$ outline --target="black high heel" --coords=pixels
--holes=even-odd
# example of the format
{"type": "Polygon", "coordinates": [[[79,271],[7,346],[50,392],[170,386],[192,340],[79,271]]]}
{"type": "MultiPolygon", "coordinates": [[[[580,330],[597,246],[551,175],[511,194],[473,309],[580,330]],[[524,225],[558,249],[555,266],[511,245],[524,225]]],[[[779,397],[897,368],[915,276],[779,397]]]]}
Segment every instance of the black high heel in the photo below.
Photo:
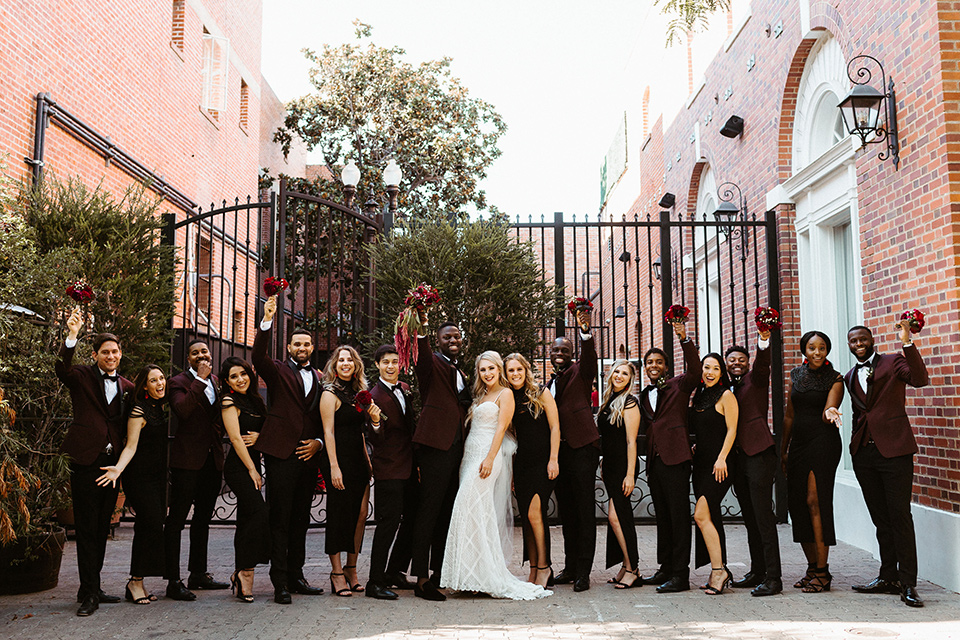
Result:
{"type": "Polygon", "coordinates": [[[254,598],[252,594],[244,594],[242,588],[239,576],[240,570],[238,569],[230,576],[231,592],[240,600],[244,602],[250,603],[254,601],[254,598]]]}
{"type": "Polygon", "coordinates": [[[829,565],[822,567],[818,567],[814,570],[813,575],[810,580],[801,590],[805,593],[818,593],[831,590],[832,580],[832,576],[829,571],[829,565]]]}
{"type": "MultiPolygon", "coordinates": [[[[350,587],[352,592],[362,592],[365,590],[363,586],[358,582],[354,584],[350,587]]],[[[357,565],[346,565],[342,567],[344,570],[351,569],[355,570],[357,565]]]]}
{"type": "Polygon", "coordinates": [[[714,572],[725,572],[726,574],[719,587],[719,588],[713,586],[708,582],[704,592],[708,595],[720,595],[732,580],[732,576],[729,570],[725,567],[715,568],[711,567],[711,577],[714,572]]]}
{"type": "Polygon", "coordinates": [[[795,588],[801,589],[807,586],[807,585],[812,579],[816,570],[816,563],[808,563],[807,571],[804,576],[799,579],[793,586],[795,588]]]}
{"type": "Polygon", "coordinates": [[[330,572],[331,595],[343,597],[348,597],[352,596],[352,590],[349,585],[342,589],[336,589],[334,582],[334,576],[345,576],[342,572],[338,573],[330,572]]]}
{"type": "Polygon", "coordinates": [[[624,589],[628,589],[637,587],[641,587],[643,583],[640,579],[639,574],[639,570],[638,568],[631,571],[626,571],[624,575],[624,579],[627,575],[634,575],[634,580],[628,584],[621,581],[614,585],[614,588],[620,590],[624,589]]]}
{"type": "Polygon", "coordinates": [[[146,605],[152,602],[150,593],[138,598],[134,598],[130,586],[131,583],[137,581],[132,578],[128,580],[125,589],[125,599],[129,602],[139,605],[146,605]]]}
{"type": "Polygon", "coordinates": [[[549,565],[542,567],[537,566],[536,568],[538,572],[542,570],[550,570],[550,574],[546,582],[545,588],[549,588],[555,586],[554,574],[552,569],[552,565],[547,564],[549,565]]]}

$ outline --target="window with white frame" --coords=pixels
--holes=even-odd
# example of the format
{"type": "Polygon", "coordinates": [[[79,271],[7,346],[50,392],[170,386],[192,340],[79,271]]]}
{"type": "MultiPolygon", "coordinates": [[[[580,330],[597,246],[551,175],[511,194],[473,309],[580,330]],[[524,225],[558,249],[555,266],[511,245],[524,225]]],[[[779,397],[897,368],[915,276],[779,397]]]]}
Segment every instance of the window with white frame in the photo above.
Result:
{"type": "Polygon", "coordinates": [[[203,84],[201,102],[201,107],[216,120],[226,107],[229,60],[229,42],[227,38],[218,37],[204,31],[203,36],[203,63],[202,72],[203,84]]]}

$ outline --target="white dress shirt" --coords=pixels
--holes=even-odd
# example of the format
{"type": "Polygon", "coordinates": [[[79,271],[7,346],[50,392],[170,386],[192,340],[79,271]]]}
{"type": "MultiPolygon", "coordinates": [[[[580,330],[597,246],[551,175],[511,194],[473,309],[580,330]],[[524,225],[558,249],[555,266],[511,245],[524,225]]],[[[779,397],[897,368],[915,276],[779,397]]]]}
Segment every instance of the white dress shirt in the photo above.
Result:
{"type": "Polygon", "coordinates": [[[211,378],[209,377],[205,379],[199,377],[198,372],[190,366],[189,371],[195,378],[205,383],[205,395],[211,405],[213,405],[216,401],[216,392],[211,378]]]}
{"type": "MultiPolygon", "coordinates": [[[[304,397],[308,396],[313,387],[315,376],[312,368],[310,369],[298,369],[300,375],[303,381],[304,391],[304,397]]],[[[260,324],[260,329],[263,331],[269,331],[272,327],[273,320],[263,320],[260,324]]]]}
{"type": "Polygon", "coordinates": [[[401,412],[404,416],[407,410],[406,408],[406,404],[399,381],[394,385],[388,382],[381,377],[380,380],[387,388],[393,387],[392,393],[397,400],[401,408],[401,412]]]}

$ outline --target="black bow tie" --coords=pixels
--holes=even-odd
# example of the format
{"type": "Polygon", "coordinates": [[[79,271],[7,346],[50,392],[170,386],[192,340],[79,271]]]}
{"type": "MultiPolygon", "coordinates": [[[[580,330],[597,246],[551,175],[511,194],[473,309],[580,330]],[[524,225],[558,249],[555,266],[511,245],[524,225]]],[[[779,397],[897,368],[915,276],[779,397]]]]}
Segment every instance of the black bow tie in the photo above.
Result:
{"type": "Polygon", "coordinates": [[[402,389],[399,384],[393,385],[387,384],[389,383],[384,383],[384,384],[390,391],[392,393],[399,389],[400,389],[402,393],[402,389]]]}
{"type": "Polygon", "coordinates": [[[110,374],[101,372],[100,374],[102,379],[105,381],[110,381],[115,383],[118,382],[118,376],[116,373],[110,374]]]}
{"type": "Polygon", "coordinates": [[[856,364],[855,367],[858,371],[863,368],[869,367],[871,366],[871,362],[870,361],[866,361],[866,362],[856,364]]]}
{"type": "Polygon", "coordinates": [[[299,371],[311,371],[313,366],[309,363],[305,364],[306,365],[301,365],[297,363],[294,363],[296,367],[299,371]]]}

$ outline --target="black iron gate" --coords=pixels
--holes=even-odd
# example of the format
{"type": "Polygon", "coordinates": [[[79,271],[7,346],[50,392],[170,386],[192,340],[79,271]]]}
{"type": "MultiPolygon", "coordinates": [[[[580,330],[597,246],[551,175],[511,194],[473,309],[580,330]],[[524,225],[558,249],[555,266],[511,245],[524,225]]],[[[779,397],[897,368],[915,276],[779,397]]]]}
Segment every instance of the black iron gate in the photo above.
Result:
{"type": "MultiPolygon", "coordinates": [[[[341,343],[355,344],[372,331],[375,318],[374,282],[365,246],[382,231],[382,217],[375,213],[361,213],[348,206],[310,194],[289,190],[286,180],[281,180],[278,193],[273,192],[259,201],[249,198],[206,208],[177,221],[177,214],[166,214],[164,241],[177,247],[179,266],[172,361],[175,371],[187,368],[187,344],[196,337],[207,341],[215,367],[230,355],[250,359],[253,341],[266,299],[260,285],[268,275],[287,279],[291,286],[279,299],[273,356],[282,359],[286,353],[287,336],[294,327],[305,327],[315,334],[316,344],[312,362],[321,372],[331,348],[341,343]]],[[[214,516],[216,523],[233,523],[236,509],[236,497],[224,485],[214,516]]],[[[312,510],[312,526],[322,526],[325,521],[325,501],[318,491],[312,510]]]]}
{"type": "MultiPolygon", "coordinates": [[[[529,243],[541,262],[544,278],[565,289],[566,297],[582,296],[594,303],[593,331],[601,364],[598,391],[602,398],[604,372],[615,359],[624,358],[638,365],[645,351],[656,345],[679,360],[672,329],[662,318],[670,304],[681,304],[692,309],[688,332],[698,344],[702,355],[737,344],[750,349],[754,346],[753,310],[760,305],[780,308],[775,214],[770,210],[762,218],[741,215],[731,221],[689,217],[662,210],[657,218],[646,216],[616,221],[566,219],[560,212],[551,220],[516,222],[511,225],[518,241],[529,243]]],[[[542,348],[534,358],[544,378],[549,372],[548,348],[556,336],[574,333],[572,316],[557,319],[555,325],[542,328],[542,348]]],[[[783,376],[772,375],[772,422],[777,443],[783,418],[783,376]]],[[[632,497],[636,516],[649,520],[655,515],[643,472],[632,497]]],[[[772,341],[772,372],[782,372],[783,352],[778,335],[772,341]]],[[[598,475],[596,487],[598,515],[605,517],[608,500],[598,475]]],[[[777,510],[783,518],[785,507],[784,482],[777,482],[777,510]]],[[[724,503],[725,515],[739,517],[739,503],[730,496],[724,503]]]]}

